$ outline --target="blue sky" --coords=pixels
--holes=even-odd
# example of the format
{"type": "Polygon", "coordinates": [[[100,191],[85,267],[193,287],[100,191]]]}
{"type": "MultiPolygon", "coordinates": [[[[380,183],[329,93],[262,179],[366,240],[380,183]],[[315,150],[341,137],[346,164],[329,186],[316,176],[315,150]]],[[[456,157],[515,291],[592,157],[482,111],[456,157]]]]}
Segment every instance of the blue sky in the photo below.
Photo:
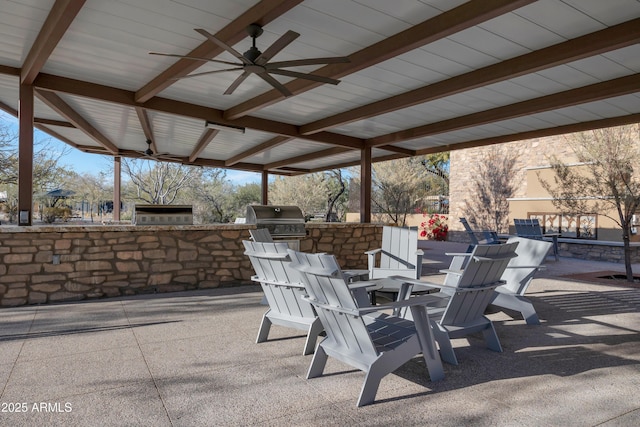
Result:
{"type": "MultiPolygon", "coordinates": [[[[49,140],[51,149],[55,150],[66,151],[66,154],[62,157],[61,162],[64,166],[74,170],[79,173],[88,173],[96,175],[100,172],[108,172],[112,169],[113,157],[109,156],[85,153],[70,146],[36,129],[35,132],[35,140],[40,141],[49,140]]],[[[259,183],[261,179],[261,175],[257,173],[231,170],[227,170],[227,178],[235,184],[241,185],[252,182],[259,183]]],[[[14,129],[17,134],[18,122],[16,118],[1,111],[0,112],[0,124],[7,124],[14,129]]]]}

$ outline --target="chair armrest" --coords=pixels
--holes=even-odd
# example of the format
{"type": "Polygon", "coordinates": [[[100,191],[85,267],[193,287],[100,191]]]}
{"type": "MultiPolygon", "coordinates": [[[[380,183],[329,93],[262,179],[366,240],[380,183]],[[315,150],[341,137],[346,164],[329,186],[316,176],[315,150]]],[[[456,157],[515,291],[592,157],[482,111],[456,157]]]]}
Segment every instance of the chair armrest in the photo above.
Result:
{"type": "Polygon", "coordinates": [[[438,272],[445,274],[452,274],[460,276],[462,275],[464,270],[443,269],[442,269],[438,272]]]}
{"type": "Polygon", "coordinates": [[[244,251],[244,255],[250,256],[254,256],[258,258],[266,258],[285,259],[289,257],[288,253],[265,252],[257,252],[248,250],[250,251],[244,251]]]}
{"type": "Polygon", "coordinates": [[[383,287],[382,286],[381,284],[375,281],[361,281],[359,282],[349,283],[348,286],[349,289],[352,290],[363,288],[365,288],[368,290],[377,290],[383,287]]]}
{"type": "Polygon", "coordinates": [[[506,269],[520,269],[518,268],[527,269],[546,270],[547,266],[541,265],[537,266],[533,265],[528,266],[526,265],[520,265],[518,266],[507,266],[506,269]]]}
{"type": "Polygon", "coordinates": [[[377,249],[370,250],[368,251],[363,252],[368,255],[372,255],[378,253],[382,251],[382,248],[379,248],[377,249]]]}
{"type": "Polygon", "coordinates": [[[471,253],[445,253],[445,255],[450,256],[459,256],[468,257],[472,255],[471,253]]]}
{"type": "Polygon", "coordinates": [[[251,280],[257,282],[270,285],[286,287],[297,288],[305,289],[305,286],[301,283],[286,283],[282,282],[272,281],[258,277],[259,276],[255,275],[251,277],[251,280]]]}

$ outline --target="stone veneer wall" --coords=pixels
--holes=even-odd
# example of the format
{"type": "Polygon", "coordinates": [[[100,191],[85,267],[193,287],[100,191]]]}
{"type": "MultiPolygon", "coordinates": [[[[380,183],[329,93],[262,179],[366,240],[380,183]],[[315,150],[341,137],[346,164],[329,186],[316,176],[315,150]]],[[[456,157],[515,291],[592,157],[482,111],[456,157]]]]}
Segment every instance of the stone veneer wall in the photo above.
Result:
{"type": "MultiPolygon", "coordinates": [[[[241,241],[248,239],[251,225],[210,225],[205,226],[70,226],[24,227],[0,227],[0,306],[12,306],[146,293],[179,291],[248,284],[253,271],[241,241]]],[[[382,225],[370,224],[315,224],[307,223],[308,237],[301,240],[301,251],[334,253],[344,269],[367,269],[367,258],[364,251],[381,246],[382,225]]]]}
{"type": "MultiPolygon", "coordinates": [[[[450,164],[450,194],[449,233],[448,240],[464,242],[470,242],[458,217],[470,217],[467,211],[467,200],[474,198],[473,185],[477,166],[487,152],[494,149],[504,152],[517,153],[518,159],[515,166],[516,172],[517,190],[513,197],[525,197],[527,193],[526,170],[528,168],[549,165],[549,155],[556,155],[566,160],[575,157],[573,152],[567,143],[563,135],[526,140],[480,147],[451,151],[450,164]]],[[[500,232],[507,233],[506,229],[500,232]]]]}
{"type": "MultiPolygon", "coordinates": [[[[624,251],[623,244],[619,242],[607,242],[589,241],[571,240],[563,241],[559,239],[559,255],[562,256],[588,260],[601,261],[624,264],[624,251]]],[[[631,242],[631,263],[640,263],[640,244],[631,242]]]]}

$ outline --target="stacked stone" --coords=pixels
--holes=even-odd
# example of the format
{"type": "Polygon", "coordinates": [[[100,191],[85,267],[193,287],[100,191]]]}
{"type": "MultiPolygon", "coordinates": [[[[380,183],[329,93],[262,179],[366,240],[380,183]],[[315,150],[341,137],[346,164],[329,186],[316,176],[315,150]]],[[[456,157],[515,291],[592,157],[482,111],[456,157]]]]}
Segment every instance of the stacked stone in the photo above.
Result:
{"type": "MultiPolygon", "coordinates": [[[[175,226],[15,227],[3,228],[0,236],[0,306],[11,306],[161,292],[168,292],[252,284],[250,278],[254,273],[249,260],[244,254],[243,240],[249,239],[249,225],[210,225],[206,226],[175,226]]],[[[344,269],[365,269],[367,261],[364,252],[380,246],[382,229],[380,225],[362,224],[309,224],[309,236],[301,241],[301,250],[334,253],[344,269]]]]}

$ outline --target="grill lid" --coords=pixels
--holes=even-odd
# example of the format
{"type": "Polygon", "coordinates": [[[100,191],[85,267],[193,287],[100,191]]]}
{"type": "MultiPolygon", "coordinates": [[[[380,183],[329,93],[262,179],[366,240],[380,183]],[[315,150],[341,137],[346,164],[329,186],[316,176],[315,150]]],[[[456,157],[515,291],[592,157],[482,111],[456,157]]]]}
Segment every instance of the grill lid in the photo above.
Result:
{"type": "Polygon", "coordinates": [[[260,228],[267,228],[273,237],[298,237],[305,236],[306,233],[304,217],[300,208],[295,206],[252,205],[247,207],[246,220],[246,224],[255,224],[260,228]]]}

